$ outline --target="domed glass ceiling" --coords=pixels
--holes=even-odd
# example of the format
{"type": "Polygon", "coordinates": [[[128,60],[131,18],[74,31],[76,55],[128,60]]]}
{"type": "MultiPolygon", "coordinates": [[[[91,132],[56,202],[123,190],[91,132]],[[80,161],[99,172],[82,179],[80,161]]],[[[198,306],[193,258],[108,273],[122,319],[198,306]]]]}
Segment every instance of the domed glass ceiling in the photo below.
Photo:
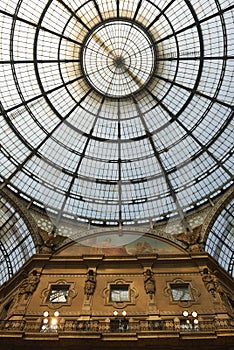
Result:
{"type": "Polygon", "coordinates": [[[27,225],[21,215],[17,210],[17,208],[13,207],[4,197],[0,196],[0,285],[1,285],[16,273],[31,256],[36,253],[35,244],[28,226],[27,225]]]}
{"type": "Polygon", "coordinates": [[[209,234],[206,244],[205,250],[215,258],[223,268],[227,271],[234,277],[234,248],[233,250],[234,242],[234,198],[222,211],[214,223],[209,234]]]}
{"type": "Polygon", "coordinates": [[[57,223],[64,217],[104,224],[127,224],[157,220],[175,215],[184,216],[187,211],[205,202],[209,196],[214,196],[231,184],[233,179],[233,60],[234,56],[233,1],[217,0],[140,0],[91,0],[87,1],[69,0],[0,0],[0,68],[1,79],[0,100],[1,154],[0,169],[2,186],[7,186],[32,203],[46,208],[48,212],[57,215],[57,223]]]}

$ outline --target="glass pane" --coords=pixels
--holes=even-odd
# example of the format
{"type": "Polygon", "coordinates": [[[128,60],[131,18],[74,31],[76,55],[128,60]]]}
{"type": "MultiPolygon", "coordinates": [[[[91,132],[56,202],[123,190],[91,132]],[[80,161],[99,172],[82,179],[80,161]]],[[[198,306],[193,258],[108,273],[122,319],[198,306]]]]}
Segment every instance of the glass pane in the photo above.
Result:
{"type": "Polygon", "coordinates": [[[111,295],[110,297],[111,301],[118,302],[128,301],[129,299],[129,297],[128,286],[112,286],[111,289],[111,295]]]}
{"type": "Polygon", "coordinates": [[[192,295],[191,297],[189,286],[188,284],[183,284],[185,285],[171,285],[171,289],[172,297],[174,301],[185,301],[192,300],[192,295]]]}
{"type": "Polygon", "coordinates": [[[51,290],[49,296],[49,301],[51,301],[53,303],[62,303],[67,301],[67,298],[69,290],[69,286],[55,286],[57,285],[53,286],[52,285],[51,290]]]}

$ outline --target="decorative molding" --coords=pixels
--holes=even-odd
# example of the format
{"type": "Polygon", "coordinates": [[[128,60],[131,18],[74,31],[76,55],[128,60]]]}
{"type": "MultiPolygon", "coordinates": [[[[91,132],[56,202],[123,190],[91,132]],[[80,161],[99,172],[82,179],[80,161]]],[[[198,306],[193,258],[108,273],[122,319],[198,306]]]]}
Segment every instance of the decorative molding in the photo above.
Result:
{"type": "Polygon", "coordinates": [[[200,226],[195,227],[189,231],[178,234],[175,235],[176,239],[179,241],[183,242],[186,246],[186,250],[192,253],[196,253],[204,251],[204,247],[201,236],[202,225],[198,225],[200,226]]]}
{"type": "Polygon", "coordinates": [[[66,237],[60,235],[56,235],[56,236],[51,232],[46,232],[48,231],[41,229],[39,226],[38,228],[38,232],[40,236],[41,240],[40,249],[40,253],[43,254],[51,254],[55,252],[62,246],[63,246],[63,242],[65,241],[66,237]]]}
{"type": "Polygon", "coordinates": [[[144,286],[146,294],[149,294],[150,298],[151,299],[152,299],[154,294],[155,294],[155,288],[156,290],[155,283],[154,274],[151,269],[146,269],[146,271],[144,273],[144,286]]]}
{"type": "Polygon", "coordinates": [[[178,275],[181,276],[187,276],[192,277],[190,276],[195,276],[199,275],[200,277],[200,272],[183,273],[179,272],[181,273],[178,273],[174,272],[172,273],[154,273],[154,276],[157,277],[176,277],[174,276],[178,277],[178,275]]]}
{"type": "Polygon", "coordinates": [[[42,291],[40,296],[42,300],[41,305],[42,306],[47,306],[51,309],[56,309],[60,308],[64,306],[71,306],[73,298],[77,295],[77,292],[74,287],[75,283],[73,282],[68,282],[65,280],[59,280],[55,282],[50,282],[47,288],[42,291]],[[52,286],[69,286],[68,294],[66,302],[58,302],[54,303],[49,300],[49,296],[51,289],[52,286]]]}
{"type": "Polygon", "coordinates": [[[176,278],[176,279],[169,281],[167,281],[167,285],[164,289],[164,295],[170,298],[170,304],[175,304],[180,306],[181,307],[186,308],[198,303],[198,300],[201,293],[200,294],[199,290],[194,287],[191,281],[192,280],[185,280],[181,278],[176,278]],[[171,291],[171,287],[172,283],[174,285],[178,284],[179,285],[184,284],[189,285],[189,288],[192,299],[187,301],[185,300],[173,300],[172,294],[171,291]]]}
{"type": "Polygon", "coordinates": [[[148,229],[147,233],[153,235],[154,237],[163,238],[170,242],[171,243],[175,243],[176,246],[179,246],[184,249],[186,248],[186,244],[182,243],[184,242],[179,241],[175,238],[174,234],[169,233],[165,231],[158,229],[157,226],[156,227],[148,229]]]}
{"type": "Polygon", "coordinates": [[[107,282],[107,287],[103,290],[102,294],[105,300],[105,306],[112,306],[117,309],[122,309],[126,307],[128,305],[136,305],[136,300],[139,294],[136,289],[135,290],[134,284],[132,281],[128,281],[123,279],[119,279],[109,282],[107,282]],[[129,301],[122,301],[118,302],[112,301],[110,299],[111,286],[112,286],[114,285],[118,286],[119,285],[127,285],[129,288],[129,301]]]}
{"type": "Polygon", "coordinates": [[[39,272],[35,269],[34,269],[26,276],[25,277],[18,286],[12,300],[7,314],[8,318],[14,315],[24,314],[25,310],[27,307],[33,294],[37,288],[38,285],[40,281],[40,272],[39,272]]]}
{"type": "Polygon", "coordinates": [[[77,275],[79,274],[51,274],[43,273],[43,276],[45,276],[49,278],[84,278],[86,275],[86,273],[81,274],[77,275]]]}

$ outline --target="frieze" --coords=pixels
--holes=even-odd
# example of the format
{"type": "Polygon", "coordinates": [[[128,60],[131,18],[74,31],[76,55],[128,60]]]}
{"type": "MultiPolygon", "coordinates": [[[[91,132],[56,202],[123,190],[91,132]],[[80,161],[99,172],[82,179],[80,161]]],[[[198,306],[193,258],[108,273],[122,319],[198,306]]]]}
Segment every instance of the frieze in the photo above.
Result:
{"type": "Polygon", "coordinates": [[[166,273],[154,273],[154,276],[157,277],[165,277],[172,276],[170,277],[177,276],[175,277],[188,276],[197,276],[199,275],[200,277],[200,273],[199,272],[195,272],[181,273],[181,271],[178,275],[178,272],[174,271],[176,272],[166,273]]]}

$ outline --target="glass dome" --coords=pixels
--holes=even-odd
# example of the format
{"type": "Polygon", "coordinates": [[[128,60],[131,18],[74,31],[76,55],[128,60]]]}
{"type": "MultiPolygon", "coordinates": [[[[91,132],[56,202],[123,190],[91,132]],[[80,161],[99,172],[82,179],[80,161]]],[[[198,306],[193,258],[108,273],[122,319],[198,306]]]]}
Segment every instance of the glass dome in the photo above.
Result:
{"type": "Polygon", "coordinates": [[[84,0],[1,0],[0,7],[0,68],[1,72],[0,107],[1,146],[0,179],[2,187],[6,186],[25,199],[56,216],[56,225],[63,218],[86,221],[94,224],[117,225],[155,221],[177,215],[183,218],[186,212],[200,205],[230,186],[233,180],[233,59],[234,55],[233,2],[226,0],[142,0],[84,0]]]}
{"type": "Polygon", "coordinates": [[[234,277],[234,252],[233,248],[234,240],[234,198],[221,212],[215,221],[212,227],[207,240],[205,249],[209,253],[218,261],[220,265],[234,277]]]}
{"type": "Polygon", "coordinates": [[[17,206],[13,206],[9,201],[1,195],[0,198],[0,267],[0,285],[7,281],[11,277],[15,274],[32,255],[36,253],[36,244],[32,237],[32,230],[30,226],[26,221],[21,212],[17,206]]]}

